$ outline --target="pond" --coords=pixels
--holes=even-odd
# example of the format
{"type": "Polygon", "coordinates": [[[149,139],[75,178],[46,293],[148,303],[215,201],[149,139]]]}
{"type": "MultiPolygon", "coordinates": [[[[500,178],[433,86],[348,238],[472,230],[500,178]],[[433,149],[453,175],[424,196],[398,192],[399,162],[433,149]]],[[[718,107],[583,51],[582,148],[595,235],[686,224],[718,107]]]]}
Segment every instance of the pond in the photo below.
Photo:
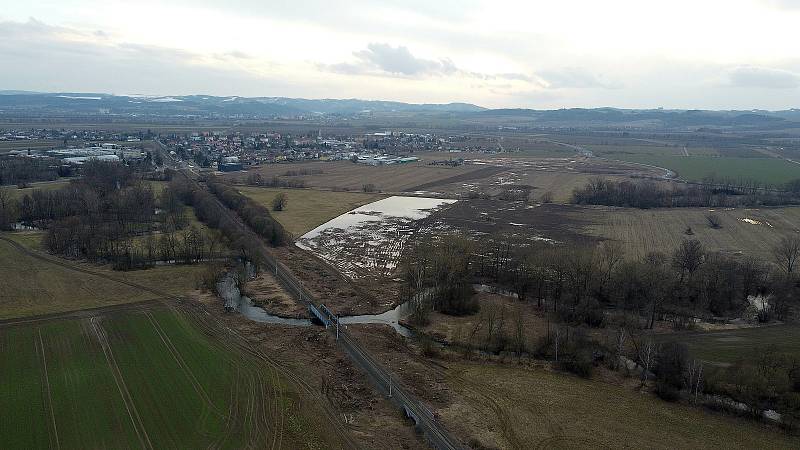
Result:
{"type": "Polygon", "coordinates": [[[425,218],[440,207],[456,202],[458,200],[420,197],[394,196],[362,206],[322,224],[299,238],[296,243],[298,247],[312,252],[333,265],[343,274],[351,279],[355,279],[373,275],[390,276],[396,268],[404,244],[418,226],[414,222],[425,218]]]}

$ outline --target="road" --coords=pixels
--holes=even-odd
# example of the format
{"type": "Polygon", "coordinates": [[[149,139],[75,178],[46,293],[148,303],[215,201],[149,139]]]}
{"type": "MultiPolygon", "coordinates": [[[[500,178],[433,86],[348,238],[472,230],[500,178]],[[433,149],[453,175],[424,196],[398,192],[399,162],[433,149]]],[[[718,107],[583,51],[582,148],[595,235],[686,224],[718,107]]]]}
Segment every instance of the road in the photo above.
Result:
{"type": "MultiPolygon", "coordinates": [[[[450,435],[436,418],[432,411],[410,393],[408,389],[373,357],[366,348],[343,327],[332,326],[328,328],[332,334],[337,335],[337,341],[355,364],[365,372],[379,390],[386,395],[410,417],[416,422],[419,429],[427,438],[432,447],[441,450],[452,450],[461,448],[457,440],[450,435]]],[[[289,293],[308,305],[313,305],[319,308],[323,303],[309,292],[287,266],[280,262],[262,240],[246,226],[238,216],[212,195],[224,214],[241,228],[243,232],[253,237],[255,242],[259,242],[259,248],[251,250],[258,251],[266,265],[266,269],[270,270],[289,293]]],[[[171,156],[160,141],[156,141],[165,155],[165,161],[172,161],[175,169],[200,189],[205,189],[186,171],[197,176],[197,172],[190,170],[179,161],[171,156]]]]}

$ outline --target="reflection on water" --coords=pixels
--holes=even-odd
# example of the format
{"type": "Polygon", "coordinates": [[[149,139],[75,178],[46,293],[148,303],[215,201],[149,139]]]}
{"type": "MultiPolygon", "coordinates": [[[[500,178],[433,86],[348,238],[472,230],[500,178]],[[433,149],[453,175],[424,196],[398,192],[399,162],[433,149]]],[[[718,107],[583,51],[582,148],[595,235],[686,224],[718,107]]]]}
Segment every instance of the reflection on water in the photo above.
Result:
{"type": "Polygon", "coordinates": [[[385,324],[391,326],[400,334],[406,337],[412,337],[413,333],[407,328],[401,325],[399,321],[408,316],[411,312],[411,306],[407,303],[403,303],[395,308],[380,314],[366,315],[348,316],[339,318],[341,324],[345,325],[352,324],[385,324]]]}
{"type": "Polygon", "coordinates": [[[301,242],[310,240],[319,235],[325,229],[337,229],[346,230],[357,226],[365,222],[380,222],[388,218],[401,218],[411,220],[417,220],[427,217],[432,210],[446,204],[453,203],[457,200],[432,198],[399,196],[393,196],[357,208],[347,213],[341,215],[315,228],[302,236],[299,240],[301,242]]]}
{"type": "MultiPolygon", "coordinates": [[[[248,319],[261,323],[278,324],[296,326],[308,326],[312,324],[311,319],[284,318],[267,313],[263,308],[254,305],[251,299],[246,296],[241,296],[232,276],[229,274],[217,284],[217,291],[224,302],[225,310],[234,310],[239,312],[248,319]]],[[[393,309],[380,314],[339,317],[341,325],[358,324],[385,324],[391,326],[400,334],[407,337],[411,337],[413,332],[399,324],[399,320],[410,314],[410,306],[405,303],[393,309]]]]}
{"type": "Polygon", "coordinates": [[[263,308],[253,305],[251,299],[243,295],[240,299],[237,310],[247,318],[254,321],[263,323],[280,324],[298,326],[307,326],[311,325],[311,321],[308,319],[283,318],[267,313],[263,308]]]}

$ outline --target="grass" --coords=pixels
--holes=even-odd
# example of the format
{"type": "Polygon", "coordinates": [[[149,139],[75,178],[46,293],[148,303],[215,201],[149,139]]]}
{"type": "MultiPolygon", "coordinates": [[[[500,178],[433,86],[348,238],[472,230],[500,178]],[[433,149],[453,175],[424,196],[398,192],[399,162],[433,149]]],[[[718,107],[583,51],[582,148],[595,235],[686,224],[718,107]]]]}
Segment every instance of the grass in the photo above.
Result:
{"type": "Polygon", "coordinates": [[[301,401],[288,382],[274,368],[225,345],[206,324],[207,334],[181,312],[161,308],[148,311],[117,313],[106,317],[49,321],[34,325],[0,328],[0,362],[4,370],[0,382],[0,418],[3,446],[7,448],[141,448],[146,441],[156,448],[276,448],[337,448],[342,444],[326,433],[328,425],[317,420],[320,411],[311,404],[301,401]]]}
{"type": "Polygon", "coordinates": [[[773,348],[778,351],[796,355],[800,355],[800,326],[794,325],[775,325],[762,327],[720,331],[703,332],[674,335],[667,334],[659,338],[665,340],[676,340],[686,345],[693,357],[713,363],[726,364],[733,363],[742,358],[749,358],[756,355],[765,348],[773,348]]]}
{"type": "Polygon", "coordinates": [[[289,231],[296,237],[300,236],[331,219],[362,205],[373,202],[385,197],[385,195],[369,193],[324,191],[307,189],[283,189],[252,187],[239,187],[240,192],[268,208],[273,216],[289,231]],[[278,193],[285,193],[288,198],[287,208],[283,211],[272,211],[272,201],[278,193]]]}
{"type": "Polygon", "coordinates": [[[782,184],[794,179],[800,178],[800,165],[791,163],[784,160],[773,158],[725,157],[693,156],[687,157],[679,156],[626,154],[622,155],[613,155],[616,159],[665,167],[677,173],[679,178],[692,181],[699,181],[708,176],[713,175],[719,178],[729,178],[737,180],[754,180],[771,185],[782,184]]]}
{"type": "Polygon", "coordinates": [[[714,229],[709,226],[705,216],[712,213],[706,208],[685,208],[644,210],[615,208],[581,208],[575,211],[576,218],[593,224],[584,227],[589,234],[621,242],[627,255],[631,257],[643,256],[650,251],[660,251],[669,254],[685,239],[698,239],[708,250],[742,254],[772,261],[772,249],[783,236],[796,233],[800,222],[800,207],[753,209],[744,208],[730,209],[717,209],[712,212],[720,218],[722,228],[714,229]],[[752,219],[759,223],[753,224],[745,222],[741,219],[752,219]],[[685,234],[686,228],[691,228],[694,235],[685,234]]]}
{"type": "Polygon", "coordinates": [[[458,398],[457,402],[440,412],[445,422],[469,431],[479,443],[487,447],[564,448],[748,448],[798,448],[800,441],[777,430],[743,419],[718,415],[687,406],[663,402],[624,386],[559,374],[542,369],[528,369],[482,364],[460,364],[451,371],[448,381],[458,398]]]}
{"type": "MultiPolygon", "coordinates": [[[[0,240],[0,319],[45,314],[154,299],[157,295],[95,275],[78,272],[34,258],[21,252],[8,243],[0,240]]],[[[168,266],[139,271],[121,272],[81,263],[73,263],[78,266],[86,268],[104,275],[152,287],[173,295],[182,295],[195,288],[197,274],[203,266],[168,266]]],[[[13,233],[7,235],[29,247],[37,248],[39,238],[38,233],[13,233]]]]}
{"type": "Polygon", "coordinates": [[[60,180],[30,183],[29,187],[22,189],[20,189],[15,186],[0,186],[0,189],[8,190],[14,198],[21,198],[26,194],[30,194],[35,190],[55,190],[64,187],[70,183],[69,179],[60,179],[60,180]]]}

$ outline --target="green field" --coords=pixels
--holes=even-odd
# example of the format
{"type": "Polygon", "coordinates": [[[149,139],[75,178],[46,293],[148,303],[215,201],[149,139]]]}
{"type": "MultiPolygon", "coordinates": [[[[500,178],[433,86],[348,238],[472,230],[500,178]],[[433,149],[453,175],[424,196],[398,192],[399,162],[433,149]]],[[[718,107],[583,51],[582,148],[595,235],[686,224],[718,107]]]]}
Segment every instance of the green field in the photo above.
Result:
{"type": "Polygon", "coordinates": [[[680,156],[646,155],[632,154],[613,155],[615,159],[658,166],[667,168],[677,173],[679,178],[691,181],[700,181],[704,178],[712,175],[718,178],[728,178],[736,180],[753,180],[772,185],[782,184],[794,179],[800,178],[800,165],[791,163],[777,158],[719,157],[699,156],[684,157],[680,156]]]}
{"type": "MultiPolygon", "coordinates": [[[[97,275],[75,271],[48,261],[64,261],[49,255],[49,260],[42,260],[26,254],[5,241],[0,241],[0,319],[60,312],[154,299],[161,296],[105,278],[109,277],[151,287],[170,294],[180,296],[195,288],[197,283],[197,274],[203,266],[171,266],[127,272],[119,272],[104,268],[76,262],[68,262],[74,266],[95,272],[97,275]]],[[[41,233],[10,233],[5,235],[28,247],[37,248],[41,233]]]]}
{"type": "Polygon", "coordinates": [[[668,335],[660,336],[659,340],[675,340],[686,345],[693,357],[713,363],[728,364],[733,363],[742,358],[748,359],[756,355],[766,348],[771,348],[781,352],[790,353],[800,356],[800,325],[775,325],[770,326],[732,330],[690,333],[681,333],[677,335],[668,335]]]}
{"type": "Polygon", "coordinates": [[[240,187],[238,191],[270,209],[271,213],[296,238],[331,219],[362,205],[373,202],[385,197],[385,195],[359,192],[341,192],[304,189],[285,189],[250,187],[240,187]],[[288,197],[288,205],[284,211],[272,212],[272,201],[278,193],[285,193],[288,197]]]}
{"type": "Polygon", "coordinates": [[[34,325],[0,328],[0,440],[5,448],[270,448],[341,448],[341,443],[327,429],[329,422],[316,420],[320,413],[309,403],[301,410],[301,397],[287,380],[273,368],[232,348],[226,348],[222,336],[214,337],[201,330],[183,313],[162,308],[144,312],[117,313],[110,316],[45,322],[34,325]]]}
{"type": "Polygon", "coordinates": [[[454,403],[438,411],[445,423],[485,448],[657,448],[664,449],[687,448],[799,448],[800,439],[787,435],[777,428],[769,428],[754,421],[711,413],[698,408],[661,401],[634,388],[556,373],[543,369],[531,369],[476,363],[466,364],[450,364],[447,381],[455,398],[454,403]]]}

